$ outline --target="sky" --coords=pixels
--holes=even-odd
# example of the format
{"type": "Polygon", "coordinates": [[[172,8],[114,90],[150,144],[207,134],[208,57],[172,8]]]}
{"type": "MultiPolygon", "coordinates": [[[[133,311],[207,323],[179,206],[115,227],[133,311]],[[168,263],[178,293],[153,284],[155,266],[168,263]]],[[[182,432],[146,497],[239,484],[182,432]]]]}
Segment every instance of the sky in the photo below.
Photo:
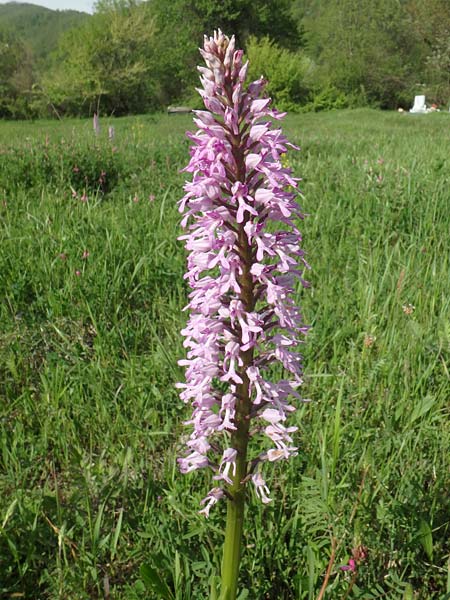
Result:
{"type": "MultiPolygon", "coordinates": [[[[23,3],[27,3],[46,7],[47,8],[55,10],[64,10],[69,9],[76,10],[81,12],[85,12],[92,13],[93,9],[94,0],[22,0],[23,3]]],[[[0,4],[5,4],[11,0],[0,0],[0,4]]]]}

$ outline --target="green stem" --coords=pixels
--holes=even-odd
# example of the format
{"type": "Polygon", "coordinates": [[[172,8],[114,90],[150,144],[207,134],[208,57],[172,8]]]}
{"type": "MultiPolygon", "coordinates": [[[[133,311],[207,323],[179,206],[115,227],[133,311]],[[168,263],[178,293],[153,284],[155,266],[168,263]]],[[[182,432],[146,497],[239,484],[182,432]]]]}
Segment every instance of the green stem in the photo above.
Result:
{"type": "Polygon", "coordinates": [[[246,451],[248,434],[248,430],[246,434],[241,436],[242,447],[238,449],[238,454],[236,462],[236,473],[233,484],[229,488],[230,497],[227,508],[227,516],[224,545],[222,567],[222,594],[219,600],[235,600],[237,595],[237,591],[239,568],[240,563],[245,502],[245,483],[241,483],[246,474],[246,451]]]}

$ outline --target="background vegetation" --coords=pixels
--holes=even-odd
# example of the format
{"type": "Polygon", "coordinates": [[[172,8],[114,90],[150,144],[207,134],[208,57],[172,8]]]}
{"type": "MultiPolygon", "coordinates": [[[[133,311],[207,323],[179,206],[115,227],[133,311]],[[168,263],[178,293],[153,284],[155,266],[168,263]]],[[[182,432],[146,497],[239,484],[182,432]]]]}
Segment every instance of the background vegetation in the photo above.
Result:
{"type": "MultiPolygon", "coordinates": [[[[218,505],[207,522],[196,511],[208,485],[205,475],[182,476],[175,467],[188,431],[182,425],[190,410],[180,402],[173,384],[184,376],[176,361],[184,354],[180,337],[187,292],[183,278],[185,264],[176,205],[184,177],[179,171],[188,161],[188,116],[102,119],[100,136],[94,136],[91,121],[3,123],[0,129],[0,579],[0,597],[53,600],[168,598],[183,600],[207,598],[209,579],[219,568],[225,506],[218,505]],[[107,125],[115,126],[115,140],[107,139],[107,125]]],[[[303,175],[304,238],[311,265],[311,290],[298,292],[306,321],[313,326],[305,351],[305,402],[294,418],[299,427],[299,458],[267,469],[274,500],[268,507],[251,497],[246,519],[241,600],[316,600],[332,556],[326,599],[444,600],[450,592],[450,417],[450,294],[448,173],[450,169],[448,115],[440,113],[425,118],[363,110],[289,116],[285,132],[303,149],[288,158],[296,173],[303,175]],[[360,545],[357,573],[339,569],[360,545]]]]}
{"type": "Polygon", "coordinates": [[[239,0],[98,0],[93,17],[72,11],[51,11],[30,5],[12,3],[0,6],[0,118],[29,118],[62,115],[89,116],[96,110],[108,115],[143,113],[167,107],[170,103],[197,104],[192,92],[197,82],[198,49],[205,34],[220,26],[227,33],[234,33],[251,58],[255,77],[263,74],[271,80],[270,92],[280,107],[298,111],[361,106],[388,108],[410,108],[415,94],[426,94],[428,101],[447,109],[450,101],[450,3],[446,0],[239,0]]]}

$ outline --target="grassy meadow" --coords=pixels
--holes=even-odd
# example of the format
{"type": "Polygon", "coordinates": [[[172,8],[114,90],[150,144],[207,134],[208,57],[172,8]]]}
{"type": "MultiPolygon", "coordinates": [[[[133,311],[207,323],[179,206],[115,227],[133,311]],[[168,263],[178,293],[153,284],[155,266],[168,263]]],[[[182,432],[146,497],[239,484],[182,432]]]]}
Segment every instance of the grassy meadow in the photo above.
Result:
{"type": "MultiPolygon", "coordinates": [[[[225,503],[217,505],[208,521],[196,513],[209,485],[206,474],[180,475],[176,465],[189,432],[183,425],[190,411],[179,399],[173,384],[184,377],[176,360],[184,355],[180,333],[188,289],[183,279],[185,260],[176,202],[181,197],[189,146],[184,131],[193,127],[191,117],[159,115],[101,121],[101,133],[96,139],[90,121],[0,123],[0,598],[133,600],[142,599],[202,600],[208,598],[209,581],[220,569],[225,503]],[[115,126],[115,138],[108,141],[107,125],[115,126]]],[[[304,245],[309,255],[311,289],[298,292],[305,319],[312,327],[305,350],[305,402],[292,419],[298,426],[299,456],[288,463],[270,465],[266,472],[274,502],[265,506],[251,495],[246,517],[240,600],[303,600],[330,599],[446,600],[450,591],[450,114],[415,116],[357,110],[287,116],[284,131],[302,150],[289,154],[289,163],[303,179],[304,245]],[[342,571],[354,552],[359,560],[357,571],[342,571]]]]}

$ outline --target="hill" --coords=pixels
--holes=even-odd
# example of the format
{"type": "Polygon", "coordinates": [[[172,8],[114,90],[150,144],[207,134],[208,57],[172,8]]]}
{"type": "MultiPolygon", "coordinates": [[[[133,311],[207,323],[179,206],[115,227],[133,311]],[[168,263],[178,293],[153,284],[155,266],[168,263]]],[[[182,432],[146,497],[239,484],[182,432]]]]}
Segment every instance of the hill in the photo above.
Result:
{"type": "Polygon", "coordinates": [[[0,6],[0,27],[16,34],[30,48],[37,63],[43,63],[52,51],[56,48],[59,37],[65,31],[82,23],[85,19],[90,18],[88,14],[72,10],[52,10],[44,7],[23,3],[10,2],[0,6]]]}

